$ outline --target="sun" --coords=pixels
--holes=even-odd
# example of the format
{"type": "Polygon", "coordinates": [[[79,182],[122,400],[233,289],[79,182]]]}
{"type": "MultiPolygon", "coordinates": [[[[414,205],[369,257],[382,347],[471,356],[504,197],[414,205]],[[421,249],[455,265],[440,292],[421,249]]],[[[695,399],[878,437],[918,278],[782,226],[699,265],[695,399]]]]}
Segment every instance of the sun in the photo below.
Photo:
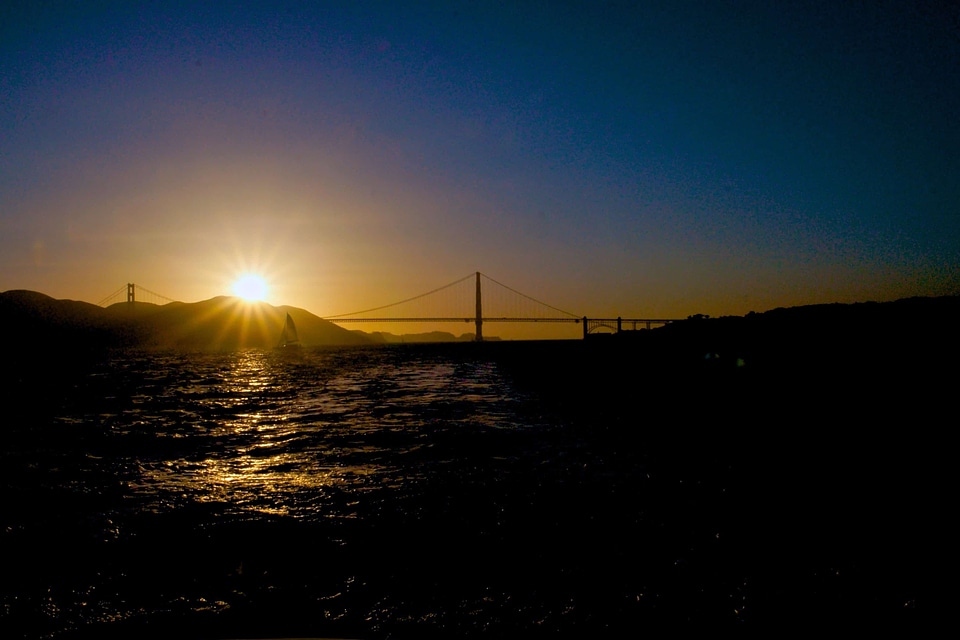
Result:
{"type": "Polygon", "coordinates": [[[266,281],[262,276],[256,274],[248,273],[242,275],[233,283],[232,288],[233,294],[248,301],[261,301],[266,297],[268,289],[266,281]]]}

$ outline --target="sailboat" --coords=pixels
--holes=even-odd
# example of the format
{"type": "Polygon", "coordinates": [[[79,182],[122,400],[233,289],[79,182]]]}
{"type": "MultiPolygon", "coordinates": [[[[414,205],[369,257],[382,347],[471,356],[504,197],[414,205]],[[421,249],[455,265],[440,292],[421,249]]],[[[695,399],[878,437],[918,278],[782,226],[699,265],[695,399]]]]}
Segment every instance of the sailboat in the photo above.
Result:
{"type": "Polygon", "coordinates": [[[301,346],[296,327],[292,317],[287,312],[284,326],[278,343],[276,349],[299,349],[301,346]]]}

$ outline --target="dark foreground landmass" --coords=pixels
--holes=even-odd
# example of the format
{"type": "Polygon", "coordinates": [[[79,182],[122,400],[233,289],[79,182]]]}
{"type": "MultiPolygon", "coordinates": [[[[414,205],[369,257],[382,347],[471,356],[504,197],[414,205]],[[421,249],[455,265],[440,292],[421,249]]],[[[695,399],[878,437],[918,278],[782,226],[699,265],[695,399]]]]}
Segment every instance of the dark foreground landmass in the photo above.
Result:
{"type": "MultiPolygon", "coordinates": [[[[945,504],[952,502],[954,457],[948,444],[957,418],[955,397],[958,378],[960,298],[907,299],[885,304],[823,305],[719,319],[695,318],[653,331],[600,338],[563,360],[536,348],[515,365],[518,372],[570,413],[590,416],[583,424],[603,425],[602,432],[589,434],[590,446],[619,452],[614,459],[642,449],[651,468],[669,469],[678,482],[666,495],[673,506],[683,505],[671,517],[688,518],[689,554],[678,559],[677,577],[686,572],[689,612],[675,611],[665,617],[708,624],[723,617],[700,608],[718,604],[700,596],[747,565],[749,578],[729,587],[730,605],[752,623],[782,629],[805,627],[874,629],[925,624],[945,610],[936,579],[953,547],[945,504]],[[753,592],[753,603],[741,608],[735,602],[744,589],[753,592]],[[711,520],[720,536],[712,541],[702,525],[711,520]]],[[[612,530],[610,540],[629,549],[658,541],[616,539],[612,530]]]]}

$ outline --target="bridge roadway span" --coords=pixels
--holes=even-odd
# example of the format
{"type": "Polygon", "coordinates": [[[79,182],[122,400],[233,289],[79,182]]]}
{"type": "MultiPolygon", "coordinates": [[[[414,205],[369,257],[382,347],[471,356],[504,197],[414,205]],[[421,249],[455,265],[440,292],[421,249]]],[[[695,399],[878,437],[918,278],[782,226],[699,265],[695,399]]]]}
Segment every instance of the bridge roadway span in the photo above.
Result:
{"type": "MultiPolygon", "coordinates": [[[[477,341],[483,341],[482,326],[484,322],[537,323],[571,323],[583,325],[583,338],[592,332],[607,331],[619,333],[625,330],[651,329],[655,325],[660,326],[677,321],[673,319],[647,319],[597,318],[578,317],[574,314],[561,310],[521,293],[478,272],[464,278],[424,294],[394,304],[340,316],[329,316],[322,319],[335,323],[390,323],[409,322],[420,323],[471,322],[475,324],[477,341]],[[374,312],[425,297],[458,284],[470,278],[475,278],[475,315],[468,317],[463,316],[449,317],[348,317],[361,313],[374,312]],[[482,310],[481,276],[503,288],[546,308],[565,315],[568,317],[484,317],[482,310]]],[[[136,302],[137,290],[144,292],[165,303],[173,302],[173,300],[132,283],[126,283],[126,302],[131,303],[136,302]]],[[[103,306],[124,292],[122,287],[99,303],[103,306]]]]}
{"type": "Polygon", "coordinates": [[[650,329],[654,326],[662,326],[678,320],[674,319],[595,318],[540,318],[518,317],[393,317],[371,318],[343,318],[329,317],[324,319],[333,323],[401,323],[405,322],[424,323],[433,323],[454,322],[475,323],[477,340],[482,340],[482,324],[492,322],[525,323],[564,323],[583,324],[583,338],[590,333],[605,330],[618,333],[625,331],[633,331],[641,329],[650,329]]]}
{"type": "Polygon", "coordinates": [[[423,295],[390,305],[352,314],[344,314],[340,316],[329,316],[323,319],[334,323],[351,322],[378,322],[382,323],[403,322],[475,322],[475,340],[483,341],[482,324],[489,322],[582,323],[584,340],[590,332],[605,330],[620,332],[624,330],[624,323],[636,330],[640,327],[650,329],[654,324],[661,325],[674,321],[665,319],[589,319],[585,316],[581,318],[575,315],[539,301],[491,279],[489,280],[522,297],[567,316],[547,318],[539,317],[484,317],[482,309],[482,292],[481,279],[482,275],[479,271],[467,277],[423,295]],[[474,277],[475,277],[475,314],[471,317],[460,316],[454,317],[411,317],[369,318],[349,317],[365,313],[374,312],[429,295],[474,277]]]}

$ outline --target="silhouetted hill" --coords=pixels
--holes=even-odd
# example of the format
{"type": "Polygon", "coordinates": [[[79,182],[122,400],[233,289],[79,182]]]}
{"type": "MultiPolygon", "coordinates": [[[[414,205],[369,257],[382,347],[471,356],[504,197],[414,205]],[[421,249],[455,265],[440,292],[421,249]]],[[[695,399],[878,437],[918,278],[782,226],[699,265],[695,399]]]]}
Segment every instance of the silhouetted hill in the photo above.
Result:
{"type": "Polygon", "coordinates": [[[117,328],[104,313],[104,309],[92,304],[69,300],[57,300],[41,293],[24,290],[12,290],[0,294],[0,331],[14,352],[41,349],[69,348],[73,350],[88,350],[119,344],[123,338],[116,332],[117,328]]]}
{"type": "MultiPolygon", "coordinates": [[[[516,377],[550,395],[571,401],[575,411],[581,398],[604,398],[601,407],[619,418],[633,416],[638,426],[648,408],[666,402],[674,406],[679,423],[694,410],[702,413],[704,407],[714,407],[718,421],[763,411],[773,421],[797,419],[819,420],[826,407],[842,407],[844,418],[855,422],[871,411],[874,418],[885,405],[902,420],[909,420],[911,408],[921,403],[943,403],[955,393],[953,368],[960,357],[960,342],[956,327],[960,312],[960,296],[932,298],[913,298],[883,303],[829,304],[775,309],[767,312],[716,318],[696,316],[655,329],[589,337],[565,346],[534,342],[505,354],[504,361],[516,377]]],[[[589,404],[591,412],[598,412],[595,404],[589,404]]]]}
{"type": "MultiPolygon", "coordinates": [[[[462,334],[458,337],[449,332],[437,331],[409,334],[395,334],[387,332],[364,332],[356,329],[354,332],[367,337],[372,341],[379,344],[422,343],[472,342],[475,340],[475,334],[471,332],[462,334]]],[[[485,341],[500,341],[499,337],[484,337],[485,341]]]]}
{"type": "MultiPolygon", "coordinates": [[[[530,384],[558,398],[605,398],[601,410],[589,405],[599,423],[628,423],[639,426],[649,407],[673,406],[678,425],[692,415],[703,415],[708,407],[719,423],[749,418],[755,423],[763,415],[773,426],[787,424],[818,429],[813,437],[827,447],[833,435],[825,432],[825,425],[851,425],[844,438],[855,438],[887,419],[905,427],[923,416],[924,407],[947,406],[956,385],[952,370],[960,355],[956,326],[960,311],[960,297],[910,298],[886,303],[829,304],[776,309],[762,313],[716,318],[694,317],[659,328],[585,340],[581,348],[569,350],[561,356],[536,348],[510,366],[530,384]]],[[[571,412],[581,406],[572,399],[571,412]]]]}
{"type": "Polygon", "coordinates": [[[28,357],[32,354],[62,352],[79,353],[122,347],[172,348],[195,350],[228,350],[240,348],[271,348],[276,345],[287,313],[291,315],[297,325],[301,341],[306,346],[369,344],[368,339],[319,318],[302,309],[287,306],[275,307],[265,303],[246,303],[237,298],[219,297],[195,303],[176,302],[160,306],[147,303],[118,303],[106,309],[87,303],[68,300],[57,300],[37,292],[19,290],[0,293],[0,328],[10,342],[13,354],[28,357]]]}
{"type": "Polygon", "coordinates": [[[651,346],[670,355],[693,359],[714,360],[719,364],[740,365],[768,370],[813,370],[827,372],[839,368],[859,369],[901,367],[957,356],[960,344],[956,336],[956,321],[960,313],[960,296],[912,298],[883,303],[825,304],[776,309],[761,313],[715,318],[696,316],[649,332],[649,336],[625,336],[625,338],[652,337],[651,346]]]}
{"type": "Polygon", "coordinates": [[[124,309],[127,303],[118,303],[108,310],[127,317],[137,327],[138,333],[148,336],[147,346],[208,350],[231,350],[241,348],[271,348],[276,345],[283,326],[286,313],[290,314],[297,326],[300,339],[304,346],[320,346],[365,344],[369,341],[301,309],[287,306],[275,307],[265,303],[248,303],[237,298],[223,296],[195,303],[172,303],[158,307],[152,312],[146,308],[131,311],[124,309]]]}

